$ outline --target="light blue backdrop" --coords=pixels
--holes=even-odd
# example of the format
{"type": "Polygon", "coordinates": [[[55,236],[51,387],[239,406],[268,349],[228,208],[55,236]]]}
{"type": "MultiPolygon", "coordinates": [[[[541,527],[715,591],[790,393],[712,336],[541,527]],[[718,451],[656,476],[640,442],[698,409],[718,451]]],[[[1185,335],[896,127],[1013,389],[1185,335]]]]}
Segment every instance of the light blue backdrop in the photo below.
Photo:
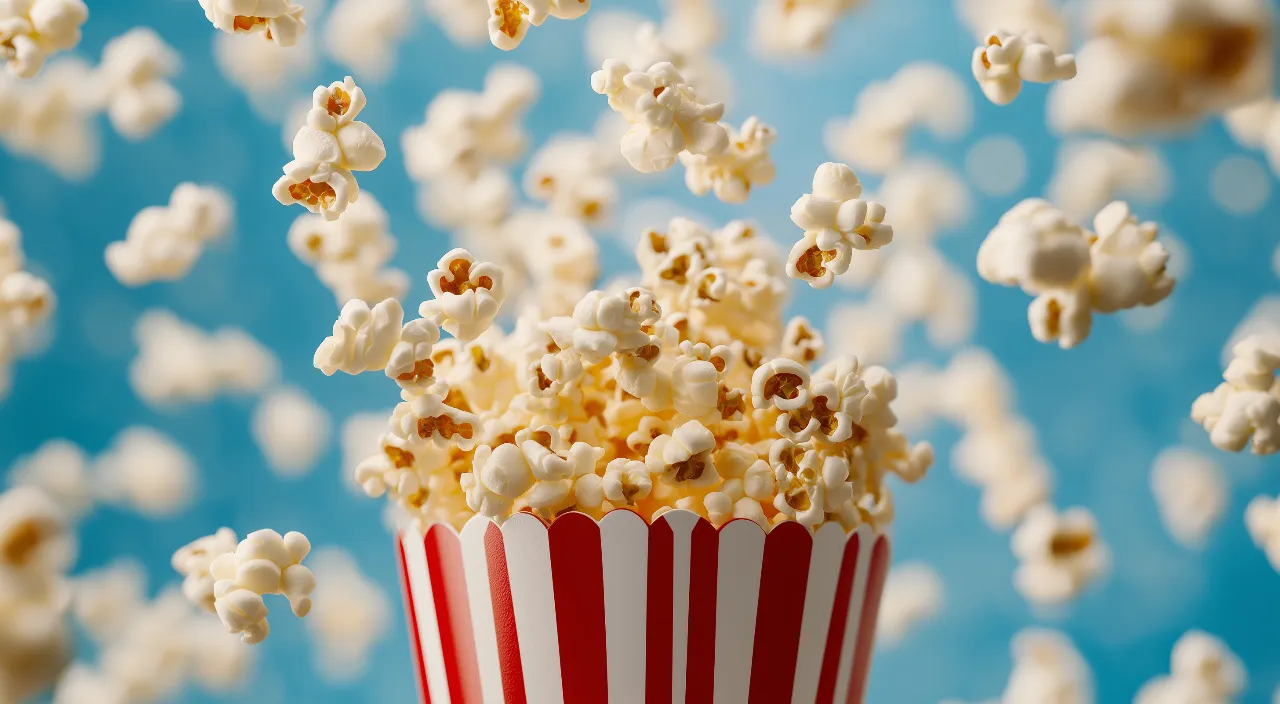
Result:
{"type": "MultiPolygon", "coordinates": [[[[0,152],[0,196],[24,234],[27,255],[57,289],[56,343],[46,355],[18,364],[13,394],[0,404],[0,467],[52,437],[67,437],[96,454],[125,426],[148,423],[172,435],[198,459],[202,477],[197,506],[178,518],[156,522],[101,508],[82,524],[79,569],[96,568],[123,554],[137,556],[150,568],[153,587],[175,580],[167,561],[176,546],[225,524],[243,532],[262,527],[304,531],[316,546],[341,545],[399,602],[391,539],[381,525],[382,503],[351,495],[340,483],[336,440],[315,472],[294,482],[272,476],[249,434],[250,402],[225,399],[161,414],[140,403],[126,381],[135,317],[152,306],[166,307],[201,327],[241,325],[281,356],[285,381],[305,387],[340,421],[353,412],[383,409],[394,393],[374,378],[322,377],[309,363],[336,314],[331,296],[287,249],[284,233],[301,209],[283,209],[269,194],[285,155],[278,125],[256,117],[242,94],[224,80],[211,59],[213,31],[194,0],[90,0],[92,14],[80,52],[96,60],[105,41],[137,25],[151,26],[182,53],[185,66],[176,83],[186,102],[176,119],[145,143],[126,143],[106,127],[103,167],[86,183],[68,183],[40,165],[0,152]],[[128,291],[107,274],[101,255],[141,207],[164,203],[174,185],[183,180],[219,183],[235,195],[238,220],[233,242],[207,252],[189,278],[128,291]]],[[[955,433],[944,429],[935,434],[943,460],[926,483],[901,491],[896,556],[937,565],[947,585],[947,609],[896,649],[877,654],[869,701],[929,704],[949,695],[974,700],[999,695],[1008,674],[1008,638],[1025,625],[1044,622],[1067,630],[1095,670],[1101,702],[1126,702],[1146,678],[1167,671],[1169,648],[1182,631],[1197,626],[1224,637],[1251,669],[1248,702],[1266,702],[1280,678],[1280,578],[1251,544],[1240,517],[1250,496],[1280,490],[1276,462],[1218,455],[1232,479],[1231,507],[1202,554],[1179,548],[1163,532],[1148,487],[1149,466],[1157,452],[1184,439],[1209,447],[1186,418],[1192,398],[1218,383],[1220,346],[1254,299],[1277,288],[1271,268],[1280,203],[1249,217],[1227,216],[1207,197],[1211,169],[1223,156],[1240,152],[1216,122],[1160,147],[1177,175],[1167,204],[1139,212],[1172,227],[1189,246],[1192,267],[1173,295],[1171,320],[1154,333],[1136,334],[1103,317],[1086,345],[1068,353],[1034,342],[1027,331],[1024,294],[979,283],[980,317],[976,342],[992,349],[1016,380],[1020,410],[1034,423],[1056,474],[1058,502],[1093,508],[1114,554],[1112,576],[1058,616],[1035,615],[1012,588],[1009,542],[979,521],[977,490],[956,480],[945,460],[955,433]]],[[[726,13],[724,58],[733,63],[736,88],[730,119],[756,114],[778,128],[776,182],[736,209],[688,194],[677,172],[626,192],[668,196],[719,221],[744,216],[760,220],[780,241],[794,238],[788,206],[807,189],[815,165],[826,160],[820,129],[831,116],[847,114],[860,87],[915,59],[939,60],[965,75],[973,44],[946,0],[874,0],[841,23],[820,61],[785,67],[762,64],[745,49],[750,12],[726,13]]],[[[399,51],[397,71],[382,86],[364,82],[369,104],[363,116],[389,143],[389,158],[360,182],[386,206],[401,247],[396,262],[415,276],[411,302],[429,296],[424,276],[449,241],[418,218],[399,150],[399,133],[422,118],[426,103],[443,87],[478,88],[490,63],[514,59],[535,69],[544,93],[526,122],[537,144],[559,130],[589,131],[605,101],[590,91],[580,22],[549,22],[508,55],[488,46],[459,51],[432,23],[421,19],[399,51]]],[[[304,624],[281,614],[240,702],[411,702],[415,695],[407,638],[400,623],[374,652],[368,674],[350,686],[330,687],[316,680],[304,624]]],[[[1043,125],[1043,89],[1033,86],[1011,108],[995,109],[970,85],[977,111],[974,131],[960,142],[941,144],[913,136],[913,152],[933,154],[960,170],[968,147],[987,134],[1012,134],[1027,150],[1030,177],[1021,193],[999,198],[979,197],[971,224],[939,245],[968,271],[985,230],[1017,199],[1043,192],[1057,146],[1043,125]]],[[[793,308],[820,322],[831,304],[853,293],[798,291],[793,308]]],[[[342,78],[344,69],[327,63],[308,86],[342,78]]],[[[912,357],[938,359],[914,333],[908,348],[912,357]]],[[[623,4],[657,17],[654,0],[623,4]]],[[[631,267],[630,259],[605,262],[606,272],[631,267]]],[[[209,701],[196,691],[180,701],[209,701]]],[[[747,0],[721,0],[724,11],[747,0]]]]}

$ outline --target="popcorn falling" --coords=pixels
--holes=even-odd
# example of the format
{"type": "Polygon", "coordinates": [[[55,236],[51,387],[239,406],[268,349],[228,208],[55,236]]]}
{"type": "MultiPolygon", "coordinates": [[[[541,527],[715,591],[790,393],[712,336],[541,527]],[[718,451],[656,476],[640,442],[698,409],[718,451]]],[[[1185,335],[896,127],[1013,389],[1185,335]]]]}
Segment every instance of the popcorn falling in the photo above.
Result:
{"type": "Polygon", "coordinates": [[[82,0],[16,0],[0,5],[0,58],[9,74],[20,79],[30,79],[40,72],[49,56],[57,52],[73,49],[81,41],[81,28],[88,19],[88,9],[82,0]]]}
{"type": "Polygon", "coordinates": [[[1171,657],[1171,675],[1154,678],[1140,689],[1134,700],[1134,704],[1180,704],[1184,702],[1233,702],[1244,692],[1247,682],[1247,674],[1240,660],[1220,639],[1199,630],[1185,632],[1174,645],[1171,657]]]}
{"type": "Polygon", "coordinates": [[[1084,220],[1118,198],[1153,204],[1160,202],[1168,192],[1172,176],[1163,158],[1154,150],[1098,139],[1078,139],[1063,142],[1058,151],[1053,175],[1046,191],[1047,199],[1070,218],[1084,220]]]}
{"type": "Polygon", "coordinates": [[[753,116],[744,121],[740,129],[727,128],[728,146],[720,154],[696,154],[686,151],[677,155],[686,169],[686,185],[694,195],[701,196],[713,191],[718,199],[726,203],[746,203],[753,186],[769,185],[773,181],[775,170],[769,151],[776,137],[775,130],[753,116]]]}
{"type": "Polygon", "coordinates": [[[208,19],[217,29],[227,33],[251,33],[263,31],[266,39],[284,47],[293,46],[306,30],[306,22],[303,17],[305,8],[288,0],[198,0],[208,19]]]}
{"type": "Polygon", "coordinates": [[[314,269],[318,279],[332,292],[339,306],[355,299],[371,302],[403,297],[410,287],[409,276],[402,270],[386,266],[397,250],[398,242],[395,236],[388,232],[388,214],[370,192],[364,191],[359,200],[350,206],[340,220],[329,220],[320,215],[305,214],[298,217],[289,229],[287,241],[291,250],[297,258],[314,269]]]}
{"type": "Polygon", "coordinates": [[[325,23],[324,32],[325,46],[329,55],[369,81],[380,81],[386,78],[393,69],[400,44],[406,34],[414,28],[414,11],[410,0],[339,0],[330,11],[325,23]]]}
{"type": "Polygon", "coordinates": [[[576,19],[584,15],[591,7],[591,0],[487,0],[490,14],[487,21],[489,37],[493,46],[508,52],[521,44],[530,26],[540,26],[549,17],[566,20],[576,19]]]}
{"type": "Polygon", "coordinates": [[[1001,700],[1007,704],[1035,703],[1054,704],[1092,704],[1095,700],[1095,687],[1089,666],[1067,636],[1056,631],[1037,628],[1027,628],[1017,633],[1011,643],[1014,665],[1001,700]]]}
{"type": "Polygon", "coordinates": [[[579,220],[589,226],[608,222],[619,199],[619,189],[611,173],[611,164],[598,140],[591,136],[567,133],[551,137],[531,158],[523,176],[523,190],[531,199],[547,204],[550,213],[579,220]]]}
{"type": "Polygon", "coordinates": [[[819,166],[813,178],[813,193],[804,195],[791,208],[791,220],[805,231],[802,239],[793,246],[787,261],[787,276],[806,281],[813,288],[828,288],[835,278],[848,270],[854,251],[876,250],[888,244],[893,240],[893,227],[884,223],[885,209],[879,202],[862,200],[862,186],[851,168],[844,164],[826,163],[819,166]]]}
{"type": "Polygon", "coordinates": [[[119,282],[129,286],[138,286],[157,281],[171,281],[181,279],[189,273],[202,253],[205,245],[223,238],[232,224],[233,206],[229,195],[220,188],[183,182],[174,189],[167,206],[146,207],[134,217],[123,240],[109,244],[105,252],[106,265],[119,282]]]}
{"type": "Polygon", "coordinates": [[[893,567],[887,579],[879,617],[877,621],[877,640],[887,645],[897,644],[917,625],[934,617],[942,607],[943,597],[943,584],[936,570],[927,564],[919,563],[908,563],[893,567]]]}
{"type": "Polygon", "coordinates": [[[261,391],[278,377],[279,362],[271,352],[241,329],[223,328],[208,334],[163,310],[152,310],[142,314],[133,327],[139,350],[130,366],[129,377],[134,392],[146,403],[155,406],[207,401],[220,393],[243,394],[261,391]]]}
{"type": "Polygon", "coordinates": [[[756,4],[756,10],[753,25],[753,44],[766,55],[776,57],[806,56],[815,54],[824,48],[828,42],[831,31],[840,19],[861,4],[861,0],[759,0],[756,4]]]}
{"type": "Polygon", "coordinates": [[[182,96],[167,80],[177,74],[181,67],[181,56],[152,29],[140,26],[114,38],[104,47],[100,64],[95,73],[95,85],[102,95],[101,100],[112,125],[118,133],[133,141],[148,137],[177,113],[182,103],[182,96]]]}
{"type": "Polygon", "coordinates": [[[701,97],[717,102],[725,102],[732,93],[732,77],[727,67],[709,52],[720,23],[714,8],[699,2],[680,0],[666,9],[665,18],[661,25],[643,19],[627,10],[605,10],[595,13],[585,29],[585,46],[589,64],[596,67],[612,57],[618,59],[630,66],[650,66],[664,61],[672,64],[701,97]]]}
{"type": "Polygon", "coordinates": [[[273,195],[284,205],[301,204],[314,214],[323,215],[326,220],[337,220],[359,197],[359,187],[353,172],[372,171],[384,160],[386,151],[381,138],[366,124],[355,119],[365,106],[365,96],[350,76],[343,81],[316,88],[312,97],[312,107],[307,115],[307,124],[297,131],[293,144],[294,160],[285,165],[284,174],[273,187],[273,195]]]}
{"type": "Polygon", "coordinates": [[[1014,576],[1015,585],[1022,594],[1033,603],[1047,605],[1062,603],[1075,597],[1107,569],[1109,558],[1106,546],[1101,542],[1093,516],[1087,509],[1076,507],[1059,512],[1046,504],[1031,509],[1012,536],[1013,553],[1021,562],[1014,576]]]}
{"type": "Polygon", "coordinates": [[[1179,543],[1188,547],[1201,547],[1207,536],[1223,515],[1229,502],[1228,486],[1220,470],[1212,458],[1192,449],[1178,447],[1163,451],[1155,460],[1151,474],[1151,486],[1162,520],[1172,537],[1179,543]]]}
{"type": "Polygon", "coordinates": [[[1264,496],[1259,496],[1251,500],[1246,509],[1244,516],[1246,527],[1253,541],[1266,555],[1273,568],[1280,572],[1280,500],[1264,496]]]}
{"type": "Polygon", "coordinates": [[[1024,81],[1046,83],[1070,80],[1076,76],[1075,56],[1068,54],[1058,54],[1041,38],[1030,32],[1011,33],[1002,29],[989,35],[984,46],[975,49],[972,62],[972,71],[984,94],[992,102],[998,105],[1009,105],[1020,93],[1024,81]]]}
{"type": "Polygon", "coordinates": [[[320,549],[310,557],[311,568],[324,589],[316,593],[312,610],[307,620],[308,629],[316,641],[316,670],[324,680],[334,682],[350,682],[367,669],[372,649],[385,635],[391,623],[392,607],[389,599],[380,587],[361,572],[353,556],[339,548],[320,549]]]}
{"type": "Polygon", "coordinates": [[[0,398],[6,396],[11,386],[11,368],[17,359],[27,355],[38,339],[56,306],[56,297],[48,282],[25,270],[26,262],[21,246],[22,236],[17,226],[5,219],[0,210],[0,398]]]}
{"type": "Polygon", "coordinates": [[[1272,454],[1280,450],[1280,397],[1275,386],[1275,373],[1280,367],[1280,351],[1268,337],[1253,335],[1239,341],[1232,350],[1232,358],[1223,375],[1224,382],[1212,391],[1199,396],[1192,405],[1191,418],[1208,432],[1210,441],[1218,448],[1230,452],[1239,452],[1252,442],[1252,452],[1259,455],[1272,454]]]}

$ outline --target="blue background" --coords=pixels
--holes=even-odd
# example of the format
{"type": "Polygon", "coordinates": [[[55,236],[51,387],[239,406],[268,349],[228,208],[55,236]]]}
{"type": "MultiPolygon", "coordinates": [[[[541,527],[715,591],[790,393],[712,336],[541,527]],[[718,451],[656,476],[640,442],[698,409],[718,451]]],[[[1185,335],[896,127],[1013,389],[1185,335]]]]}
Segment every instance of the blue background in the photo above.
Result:
{"type": "MultiPolygon", "coordinates": [[[[1251,496],[1280,490],[1275,461],[1216,453],[1187,418],[1192,399],[1219,383],[1221,345],[1256,298],[1277,289],[1271,266],[1280,203],[1243,218],[1226,214],[1208,196],[1211,169],[1226,155],[1242,153],[1216,121],[1159,147],[1176,175],[1167,203],[1138,212],[1171,227],[1189,247],[1190,272],[1173,293],[1171,319],[1154,333],[1134,334],[1109,317],[1098,318],[1090,341],[1070,353],[1034,342],[1027,329],[1024,293],[977,282],[980,314],[975,342],[992,350],[1016,381],[1019,409],[1039,431],[1042,450],[1054,467],[1057,503],[1086,505],[1096,513],[1115,560],[1110,577],[1058,614],[1035,613],[1014,590],[1008,537],[989,530],[978,517],[978,490],[958,481],[946,463],[955,430],[935,429],[941,462],[925,483],[898,491],[897,558],[925,560],[939,568],[946,585],[947,608],[898,647],[877,654],[869,701],[906,703],[998,697],[1009,671],[1008,639],[1027,624],[1049,624],[1070,633],[1095,671],[1100,702],[1127,702],[1145,679],[1168,671],[1169,647],[1184,630],[1196,626],[1225,638],[1251,671],[1247,702],[1266,702],[1280,679],[1280,578],[1248,539],[1241,513],[1251,496]],[[1148,485],[1150,462],[1160,450],[1183,441],[1212,451],[1231,479],[1231,505],[1202,553],[1177,547],[1162,528],[1148,485]]],[[[285,233],[301,208],[283,209],[269,192],[285,160],[279,125],[257,117],[243,94],[222,78],[211,57],[213,31],[194,0],[94,0],[80,53],[96,60],[105,41],[137,25],[151,26],[182,52],[184,69],[174,82],[186,101],[179,116],[144,143],[124,142],[102,121],[105,158],[95,178],[71,184],[37,163],[0,152],[0,192],[35,270],[49,277],[60,298],[54,346],[42,356],[17,363],[14,391],[0,406],[0,467],[53,437],[68,437],[96,455],[123,427],[147,423],[170,434],[196,457],[202,474],[197,503],[180,517],[156,522],[104,507],[81,523],[79,572],[131,554],[147,564],[154,588],[177,580],[167,564],[173,549],[224,524],[243,532],[263,527],[305,532],[316,546],[341,545],[399,603],[392,541],[381,521],[383,503],[349,493],[340,480],[336,437],[317,470],[295,481],[270,474],[248,431],[252,401],[226,397],[164,413],[145,407],[127,385],[134,319],[147,308],[163,306],[202,328],[241,325],[283,359],[283,381],[305,387],[339,422],[352,413],[385,409],[395,393],[376,378],[324,377],[310,367],[311,355],[336,316],[331,295],[286,247],[285,233]],[[175,184],[185,180],[220,184],[234,194],[238,221],[232,241],[207,251],[189,277],[176,283],[126,290],[107,273],[101,254],[142,207],[164,203],[175,184]]],[[[746,0],[720,0],[726,41],[717,53],[734,67],[733,123],[754,113],[778,128],[776,181],[738,208],[689,195],[676,168],[663,179],[626,182],[626,199],[660,194],[719,221],[753,217],[785,243],[796,236],[787,212],[826,155],[820,133],[828,118],[848,114],[859,88],[916,58],[943,62],[965,77],[976,109],[974,130],[951,144],[913,134],[911,153],[935,155],[962,173],[965,152],[984,135],[1016,136],[1028,154],[1028,180],[1020,192],[996,198],[977,195],[971,223],[938,245],[975,280],[972,263],[980,239],[1000,214],[1023,197],[1041,194],[1052,171],[1058,141],[1044,127],[1044,88],[1033,87],[1007,109],[989,105],[966,76],[973,41],[945,0],[874,0],[842,21],[819,60],[782,66],[762,63],[748,51],[750,11],[724,12],[746,0]]],[[[499,60],[519,61],[539,73],[544,94],[525,120],[536,145],[558,130],[589,132],[606,103],[590,91],[581,22],[548,21],[511,54],[487,46],[456,49],[433,23],[421,17],[399,50],[397,70],[381,85],[360,81],[370,99],[362,117],[384,137],[391,153],[379,169],[359,179],[386,207],[401,248],[395,262],[415,277],[408,302],[426,298],[425,274],[450,242],[419,219],[398,146],[401,130],[422,121],[424,107],[441,88],[479,89],[487,67],[499,60]]],[[[413,702],[413,671],[402,623],[377,646],[365,677],[338,688],[317,680],[303,622],[276,617],[252,679],[236,699],[249,702],[413,702]]],[[[793,310],[824,321],[828,307],[858,294],[796,288],[793,310]]],[[[635,268],[622,246],[602,246],[606,274],[635,268]]],[[[298,84],[305,89],[343,77],[345,69],[326,63],[298,84]]],[[[944,360],[914,331],[908,338],[907,359],[944,360]]],[[[658,18],[655,1],[622,4],[658,18]]],[[[210,701],[194,690],[179,701],[210,701]]]]}

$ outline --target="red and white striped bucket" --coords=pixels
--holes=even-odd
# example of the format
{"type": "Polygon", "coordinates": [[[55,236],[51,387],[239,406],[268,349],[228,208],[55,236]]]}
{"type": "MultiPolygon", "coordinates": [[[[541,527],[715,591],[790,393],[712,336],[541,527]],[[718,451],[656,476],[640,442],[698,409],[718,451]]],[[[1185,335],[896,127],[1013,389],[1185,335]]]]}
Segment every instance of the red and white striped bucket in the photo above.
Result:
{"type": "Polygon", "coordinates": [[[471,519],[460,533],[445,523],[432,526],[424,537],[412,530],[401,535],[400,548],[409,623],[424,701],[430,704],[595,704],[748,703],[861,704],[870,663],[877,614],[889,560],[889,541],[865,525],[849,535],[837,524],[826,524],[814,534],[794,522],[779,524],[767,534],[752,521],[734,520],[717,529],[688,511],[669,511],[650,525],[631,511],[615,510],[598,522],[582,514],[565,514],[549,526],[531,514],[516,514],[500,527],[482,516],[471,519]]]}

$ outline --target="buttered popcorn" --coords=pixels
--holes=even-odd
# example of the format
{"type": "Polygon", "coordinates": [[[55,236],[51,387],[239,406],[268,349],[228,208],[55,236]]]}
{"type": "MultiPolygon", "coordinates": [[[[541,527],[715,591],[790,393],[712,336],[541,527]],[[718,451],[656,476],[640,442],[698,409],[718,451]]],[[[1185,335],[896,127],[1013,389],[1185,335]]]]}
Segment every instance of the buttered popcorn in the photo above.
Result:
{"type": "Polygon", "coordinates": [[[1239,452],[1251,443],[1253,454],[1272,454],[1280,450],[1280,395],[1277,391],[1275,373],[1280,367],[1280,350],[1274,341],[1262,335],[1252,335],[1238,342],[1232,349],[1232,358],[1223,375],[1224,382],[1212,391],[1199,396],[1192,405],[1191,418],[1208,432],[1210,441],[1218,448],[1230,452],[1239,452]]]}
{"type": "Polygon", "coordinates": [[[1000,30],[988,35],[985,45],[975,50],[972,62],[972,71],[985,96],[997,105],[1008,105],[1021,93],[1023,81],[1042,83],[1070,80],[1076,76],[1075,56],[1068,54],[1058,54],[1040,37],[1030,32],[1011,32],[1000,30]]]}
{"type": "Polygon", "coordinates": [[[208,19],[217,29],[227,33],[245,33],[264,32],[265,38],[283,47],[293,46],[306,30],[305,8],[288,0],[198,0],[208,19]]]}
{"type": "Polygon", "coordinates": [[[183,182],[174,189],[167,206],[154,206],[142,209],[134,218],[125,234],[125,239],[108,245],[105,252],[106,265],[119,282],[129,286],[138,286],[155,281],[170,281],[180,279],[188,274],[202,253],[206,244],[221,239],[230,227],[234,210],[229,195],[220,188],[183,182]]]}
{"type": "Polygon", "coordinates": [[[775,170],[769,151],[776,137],[774,129],[753,116],[744,121],[740,129],[727,128],[729,146],[719,154],[696,154],[686,151],[677,155],[686,169],[686,184],[694,195],[701,196],[712,191],[718,199],[727,203],[746,203],[753,186],[769,185],[773,181],[775,170]]]}
{"type": "Polygon", "coordinates": [[[1048,605],[1058,604],[1074,598],[1107,569],[1109,559],[1107,547],[1101,541],[1093,516],[1087,509],[1076,507],[1060,512],[1048,505],[1042,505],[1031,510],[1012,536],[1013,553],[1021,562],[1014,576],[1015,587],[1032,603],[1048,605]]]}
{"type": "Polygon", "coordinates": [[[550,317],[527,308],[509,334],[491,325],[501,301],[501,270],[458,249],[446,255],[430,277],[436,298],[422,304],[423,318],[404,324],[387,360],[386,375],[397,381],[403,401],[392,414],[377,453],[356,467],[356,480],[369,496],[384,496],[421,527],[440,520],[459,525],[475,513],[501,521],[516,512],[532,512],[548,520],[569,510],[597,517],[621,507],[651,519],[673,508],[692,510],[716,524],[742,517],[766,526],[791,519],[809,527],[836,520],[848,529],[862,523],[884,524],[892,519],[893,503],[885,474],[916,482],[933,462],[928,444],[912,444],[895,427],[897,420],[890,407],[898,391],[892,374],[845,354],[815,368],[824,351],[821,337],[802,318],[783,324],[786,281],[773,244],[752,224],[737,221],[714,231],[677,217],[665,231],[644,232],[636,252],[643,272],[639,286],[587,292],[567,315],[550,317]],[[436,321],[453,337],[441,339],[436,321]]]}
{"type": "Polygon", "coordinates": [[[787,261],[787,275],[803,280],[815,288],[828,288],[835,278],[848,270],[854,251],[876,250],[888,244],[893,240],[893,226],[884,223],[885,209],[880,203],[861,199],[862,186],[851,168],[844,164],[826,163],[819,166],[813,178],[813,193],[802,196],[791,208],[792,222],[804,230],[803,238],[793,246],[787,261]]]}
{"type": "Polygon", "coordinates": [[[12,0],[0,6],[0,57],[10,75],[20,79],[30,79],[40,71],[49,55],[74,48],[81,40],[81,28],[88,18],[88,10],[83,0],[12,0]]]}
{"type": "Polygon", "coordinates": [[[284,205],[301,204],[313,213],[322,215],[328,220],[337,220],[359,196],[359,187],[353,172],[373,171],[386,157],[385,147],[380,137],[366,124],[354,119],[362,110],[366,101],[364,93],[349,76],[343,81],[315,88],[312,98],[312,107],[307,115],[307,122],[297,133],[293,142],[293,160],[284,166],[284,174],[273,187],[273,195],[284,205]]]}
{"type": "Polygon", "coordinates": [[[492,45],[505,51],[515,49],[523,40],[530,26],[539,26],[549,17],[567,20],[579,18],[591,8],[591,0],[487,0],[489,11],[487,26],[492,45]]]}

